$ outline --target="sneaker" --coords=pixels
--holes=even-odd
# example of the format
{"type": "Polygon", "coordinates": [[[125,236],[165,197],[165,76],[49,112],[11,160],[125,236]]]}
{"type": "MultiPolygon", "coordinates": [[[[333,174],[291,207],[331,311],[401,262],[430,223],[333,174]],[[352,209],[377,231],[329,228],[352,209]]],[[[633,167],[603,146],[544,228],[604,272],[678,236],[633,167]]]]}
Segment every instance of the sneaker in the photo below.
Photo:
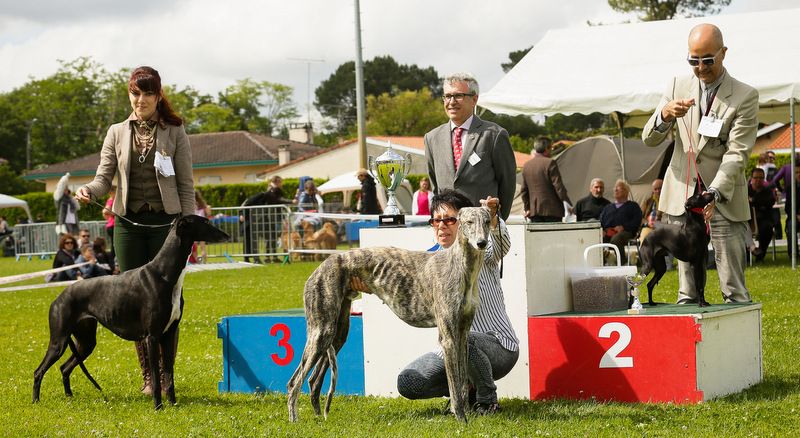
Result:
{"type": "Polygon", "coordinates": [[[473,406],[473,411],[478,415],[486,415],[498,413],[502,411],[502,409],[498,403],[494,402],[495,403],[475,403],[473,406]]]}

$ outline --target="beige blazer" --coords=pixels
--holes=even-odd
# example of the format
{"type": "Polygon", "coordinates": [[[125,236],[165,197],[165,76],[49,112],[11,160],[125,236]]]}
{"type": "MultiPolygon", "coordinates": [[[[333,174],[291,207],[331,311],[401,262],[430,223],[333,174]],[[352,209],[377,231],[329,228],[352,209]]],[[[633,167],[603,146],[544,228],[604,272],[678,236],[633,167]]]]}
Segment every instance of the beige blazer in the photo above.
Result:
{"type": "MultiPolygon", "coordinates": [[[[158,127],[155,149],[171,157],[175,176],[164,177],[154,168],[162,200],[166,213],[188,215],[195,214],[195,202],[193,182],[191,147],[184,127],[165,124],[164,128],[158,127]]],[[[118,184],[112,210],[119,215],[125,215],[127,206],[132,146],[131,120],[128,119],[109,128],[101,150],[100,162],[94,180],[85,186],[92,196],[98,198],[107,194],[111,187],[114,176],[118,177],[118,184]]]]}
{"type": "Polygon", "coordinates": [[[728,220],[736,222],[747,221],[750,217],[745,169],[756,138],[757,126],[758,92],[754,88],[731,77],[726,71],[711,107],[710,113],[723,120],[722,128],[717,138],[702,136],[697,133],[701,117],[700,98],[701,90],[699,80],[695,76],[674,78],[664,94],[658,107],[645,126],[642,135],[643,142],[652,147],[661,143],[672,129],[676,127],[678,133],[671,161],[665,175],[658,209],[674,216],[683,215],[687,188],[687,177],[689,182],[688,192],[691,196],[696,184],[695,168],[687,166],[690,138],[695,149],[694,161],[697,166],[697,170],[705,184],[718,190],[722,200],[716,204],[716,211],[728,220]],[[672,128],[661,133],[656,130],[657,116],[665,104],[672,100],[694,98],[696,103],[683,118],[675,121],[672,128]]]}

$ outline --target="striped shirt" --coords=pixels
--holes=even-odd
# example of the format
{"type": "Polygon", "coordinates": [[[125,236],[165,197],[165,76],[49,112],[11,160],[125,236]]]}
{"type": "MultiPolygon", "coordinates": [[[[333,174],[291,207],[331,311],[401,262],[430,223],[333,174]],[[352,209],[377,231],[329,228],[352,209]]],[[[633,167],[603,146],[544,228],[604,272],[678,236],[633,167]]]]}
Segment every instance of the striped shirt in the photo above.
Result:
{"type": "MultiPolygon", "coordinates": [[[[490,334],[496,337],[502,346],[509,351],[518,351],[518,340],[512,326],[506,310],[498,266],[501,260],[508,252],[510,248],[510,237],[504,221],[498,217],[498,226],[491,232],[488,246],[485,252],[485,260],[478,277],[479,287],[479,305],[474,316],[470,331],[490,334]]],[[[443,352],[440,347],[434,352],[441,357],[443,352]]]]}

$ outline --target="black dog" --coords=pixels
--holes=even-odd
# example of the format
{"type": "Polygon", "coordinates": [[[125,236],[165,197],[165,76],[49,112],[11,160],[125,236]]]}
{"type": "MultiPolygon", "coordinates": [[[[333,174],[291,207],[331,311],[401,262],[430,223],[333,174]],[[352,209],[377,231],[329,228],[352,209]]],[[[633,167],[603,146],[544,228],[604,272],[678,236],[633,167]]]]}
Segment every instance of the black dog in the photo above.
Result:
{"type": "Polygon", "coordinates": [[[653,301],[653,290],[666,271],[666,256],[669,252],[677,259],[691,264],[694,283],[697,289],[697,300],[700,307],[710,306],[703,295],[706,282],[706,270],[707,248],[709,239],[702,209],[714,199],[714,195],[710,193],[692,195],[685,203],[686,220],[683,225],[666,224],[652,231],[644,240],[640,249],[640,258],[642,262],[641,275],[646,276],[653,270],[655,275],[647,284],[649,305],[656,305],[653,301]]]}
{"type": "Polygon", "coordinates": [[[96,330],[98,321],[117,336],[130,341],[144,340],[149,356],[155,409],[162,406],[159,369],[159,344],[164,353],[163,359],[167,397],[171,404],[176,404],[173,375],[173,360],[178,338],[178,325],[182,315],[183,303],[181,289],[183,272],[194,241],[221,242],[230,239],[227,234],[211,225],[206,218],[192,215],[182,217],[174,223],[163,246],[155,258],[144,266],[113,276],[105,276],[76,282],[64,290],[51,304],[49,312],[50,342],[45,357],[34,373],[33,402],[38,402],[41,382],[46,372],[63,354],[68,345],[73,354],[61,367],[63,385],[67,396],[72,396],[69,378],[75,366],[79,366],[98,390],[99,386],[82,363],[92,352],[96,344],[96,330]]]}

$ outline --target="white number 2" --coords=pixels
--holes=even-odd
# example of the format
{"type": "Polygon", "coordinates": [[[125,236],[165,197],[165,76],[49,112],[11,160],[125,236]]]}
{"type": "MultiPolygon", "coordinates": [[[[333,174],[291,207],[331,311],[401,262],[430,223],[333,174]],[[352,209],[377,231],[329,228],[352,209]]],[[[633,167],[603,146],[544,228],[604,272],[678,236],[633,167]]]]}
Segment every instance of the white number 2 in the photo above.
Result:
{"type": "Polygon", "coordinates": [[[623,323],[617,322],[611,322],[603,325],[599,331],[598,336],[602,338],[610,338],[611,334],[615,332],[619,334],[618,340],[605,352],[600,361],[599,368],[633,368],[633,357],[621,357],[617,355],[629,345],[631,338],[631,332],[629,327],[623,323]]]}

